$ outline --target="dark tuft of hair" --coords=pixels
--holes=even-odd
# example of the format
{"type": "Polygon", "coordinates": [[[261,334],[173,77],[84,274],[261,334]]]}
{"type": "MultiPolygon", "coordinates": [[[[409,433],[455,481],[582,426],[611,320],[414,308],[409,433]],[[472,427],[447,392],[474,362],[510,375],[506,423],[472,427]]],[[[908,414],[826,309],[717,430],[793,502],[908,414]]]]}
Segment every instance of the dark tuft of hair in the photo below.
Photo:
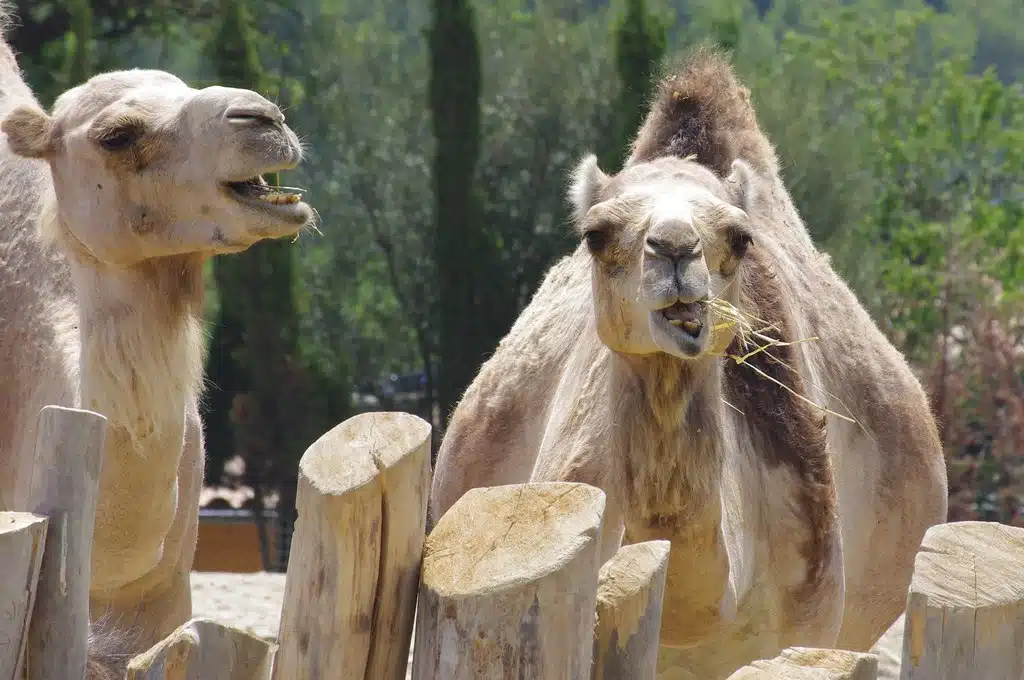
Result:
{"type": "Polygon", "coordinates": [[[144,646],[137,631],[132,628],[117,627],[107,617],[99,621],[92,622],[90,626],[88,645],[88,659],[85,680],[122,680],[126,677],[128,664],[134,656],[144,650],[144,646]]]}
{"type": "Polygon", "coordinates": [[[650,161],[664,156],[691,157],[723,177],[728,176],[733,161],[740,157],[760,173],[773,174],[777,171],[777,162],[773,148],[758,126],[748,90],[739,83],[726,55],[719,49],[703,45],[694,49],[676,64],[668,67],[652,98],[650,111],[633,144],[629,164],[650,161]]]}

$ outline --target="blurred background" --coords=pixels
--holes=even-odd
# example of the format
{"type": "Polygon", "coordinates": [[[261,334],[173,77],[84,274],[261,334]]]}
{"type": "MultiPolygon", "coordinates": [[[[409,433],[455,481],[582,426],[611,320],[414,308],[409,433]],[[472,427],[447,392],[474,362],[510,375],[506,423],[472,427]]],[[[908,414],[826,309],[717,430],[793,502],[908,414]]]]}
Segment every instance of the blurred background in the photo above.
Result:
{"type": "Polygon", "coordinates": [[[567,174],[582,153],[596,151],[606,172],[618,170],[631,135],[641,121],[655,63],[704,40],[730,51],[737,71],[750,89],[761,124],[777,147],[787,185],[818,246],[827,252],[890,339],[908,356],[932,398],[950,465],[950,520],[981,519],[1024,524],[1024,4],[1014,0],[349,0],[12,0],[17,17],[8,34],[28,80],[46,107],[62,91],[103,70],[139,67],[167,69],[197,87],[216,83],[254,89],[280,104],[310,152],[302,167],[281,176],[281,184],[302,187],[321,217],[320,231],[211,261],[208,283],[209,352],[205,412],[208,459],[197,570],[283,570],[287,556],[298,458],[318,436],[357,411],[400,409],[433,420],[437,442],[457,398],[529,300],[547,267],[574,247],[564,197],[567,174]]]}

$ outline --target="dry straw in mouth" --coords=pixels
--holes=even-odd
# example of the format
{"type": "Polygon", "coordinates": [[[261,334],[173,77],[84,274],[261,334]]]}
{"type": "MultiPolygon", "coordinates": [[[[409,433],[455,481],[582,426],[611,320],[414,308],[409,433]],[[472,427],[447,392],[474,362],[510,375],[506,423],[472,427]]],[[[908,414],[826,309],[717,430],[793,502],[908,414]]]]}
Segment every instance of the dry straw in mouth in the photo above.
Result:
{"type": "MultiPolygon", "coordinates": [[[[858,425],[855,419],[831,410],[816,403],[795,391],[787,385],[748,362],[751,357],[763,353],[792,372],[798,372],[794,368],[771,353],[770,348],[788,346],[818,340],[816,336],[790,342],[782,341],[765,334],[776,327],[760,319],[744,312],[720,297],[716,297],[706,304],[718,320],[712,325],[712,332],[727,329],[733,329],[739,337],[744,350],[751,349],[742,355],[727,353],[718,355],[732,360],[741,365],[747,366],[762,377],[767,379],[778,385],[797,398],[826,413],[858,425]]],[[[823,394],[841,404],[849,411],[848,407],[838,398],[812,382],[806,382],[823,394]]],[[[736,406],[725,402],[728,406],[742,413],[736,406]]]]}

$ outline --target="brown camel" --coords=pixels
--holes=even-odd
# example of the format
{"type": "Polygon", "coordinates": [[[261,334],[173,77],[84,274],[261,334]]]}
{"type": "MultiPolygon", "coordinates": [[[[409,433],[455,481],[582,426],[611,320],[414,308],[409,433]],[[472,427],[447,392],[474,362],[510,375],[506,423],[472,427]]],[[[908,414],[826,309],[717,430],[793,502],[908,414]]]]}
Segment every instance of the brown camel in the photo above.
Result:
{"type": "Polygon", "coordinates": [[[438,456],[431,498],[431,519],[439,518],[468,488],[548,480],[582,481],[602,488],[608,496],[602,550],[606,560],[624,543],[667,538],[671,543],[659,664],[661,677],[722,679],[744,664],[796,645],[867,650],[904,607],[915,552],[927,528],[946,519],[946,473],[935,422],[917,379],[821,253],[815,248],[783,184],[772,145],[758,127],[748,96],[721,55],[702,48],[661,85],[623,171],[610,177],[589,156],[578,166],[571,192],[580,247],[552,268],[532,301],[483,367],[454,412],[438,456]],[[729,309],[740,310],[751,326],[729,325],[729,309]],[[759,345],[768,348],[736,362],[759,345]]]}
{"type": "Polygon", "coordinates": [[[204,442],[198,410],[203,356],[202,297],[204,260],[215,254],[241,251],[262,239],[293,235],[311,220],[312,209],[296,195],[268,188],[259,175],[293,167],[301,161],[300,144],[277,107],[252,91],[214,87],[196,90],[166,72],[141,70],[106,73],[62,94],[49,114],[43,111],[22,79],[12,50],[0,39],[0,118],[6,139],[0,159],[0,328],[0,509],[21,509],[32,465],[37,413],[47,404],[87,408],[109,418],[93,541],[90,604],[93,615],[130,630],[135,649],[146,647],[190,618],[189,574],[196,544],[204,442]]]}

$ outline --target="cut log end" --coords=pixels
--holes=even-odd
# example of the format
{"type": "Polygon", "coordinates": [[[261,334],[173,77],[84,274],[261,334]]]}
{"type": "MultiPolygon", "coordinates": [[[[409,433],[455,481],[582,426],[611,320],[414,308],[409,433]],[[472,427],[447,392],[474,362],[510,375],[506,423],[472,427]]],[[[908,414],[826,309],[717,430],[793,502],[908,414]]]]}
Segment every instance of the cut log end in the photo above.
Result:
{"type": "Polygon", "coordinates": [[[876,655],[843,650],[794,647],[784,650],[778,657],[768,660],[758,660],[740,669],[730,676],[729,680],[876,680],[878,663],[876,655]]]}
{"type": "Polygon", "coordinates": [[[605,499],[603,492],[592,486],[569,483],[538,483],[477,489],[467,492],[440,520],[426,543],[416,627],[416,647],[413,676],[416,680],[465,680],[496,677],[579,678],[590,675],[600,539],[605,499]]]}
{"type": "Polygon", "coordinates": [[[941,680],[965,677],[1024,677],[1024,661],[1019,642],[1024,636],[1024,581],[1020,577],[1020,566],[1024,561],[1024,529],[990,522],[957,522],[933,526],[926,533],[916,559],[906,608],[901,673],[906,680],[930,679],[941,680]]]}
{"type": "Polygon", "coordinates": [[[471,489],[442,517],[426,541],[423,560],[425,586],[440,594],[464,597],[477,593],[488,593],[535,580],[560,569],[586,545],[598,541],[605,500],[603,491],[586,484],[557,482],[471,489]]]}

